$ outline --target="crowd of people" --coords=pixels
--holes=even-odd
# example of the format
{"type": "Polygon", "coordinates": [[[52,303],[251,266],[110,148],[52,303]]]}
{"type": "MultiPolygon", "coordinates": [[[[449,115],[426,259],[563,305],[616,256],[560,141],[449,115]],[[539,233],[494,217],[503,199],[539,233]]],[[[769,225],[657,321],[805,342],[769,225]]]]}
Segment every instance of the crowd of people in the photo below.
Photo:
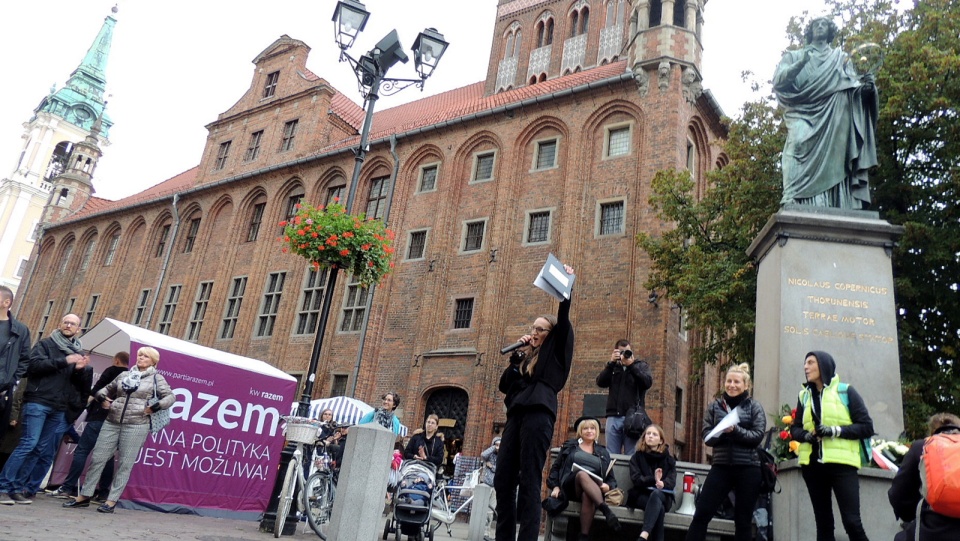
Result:
{"type": "Polygon", "coordinates": [[[88,507],[93,500],[102,502],[97,511],[112,513],[125,488],[137,458],[150,430],[152,416],[171,407],[176,397],[164,378],[155,369],[160,357],[159,352],[151,347],[140,347],[135,365],[128,370],[129,354],[121,351],[114,356],[112,365],[104,370],[95,384],[89,355],[81,340],[81,320],[76,314],[65,314],[54,332],[32,345],[29,329],[9,312],[15,296],[9,288],[0,285],[0,440],[15,442],[0,470],[0,505],[30,505],[42,488],[64,439],[77,444],[68,473],[57,489],[48,492],[51,496],[71,499],[63,507],[88,507]],[[73,425],[86,412],[83,434],[73,431],[73,425]],[[92,458],[82,490],[78,481],[91,454],[92,458]],[[119,454],[115,469],[113,463],[116,450],[119,454]]]}

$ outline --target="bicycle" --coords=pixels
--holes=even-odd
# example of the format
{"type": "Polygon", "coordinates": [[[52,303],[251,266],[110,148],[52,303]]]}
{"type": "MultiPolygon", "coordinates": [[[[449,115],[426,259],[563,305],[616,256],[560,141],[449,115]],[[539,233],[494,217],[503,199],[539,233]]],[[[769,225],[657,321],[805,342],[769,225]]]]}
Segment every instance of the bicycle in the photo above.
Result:
{"type": "MultiPolygon", "coordinates": [[[[282,532],[293,502],[295,493],[298,488],[301,495],[306,494],[304,487],[303,463],[304,445],[313,445],[316,441],[321,426],[311,419],[286,415],[283,419],[286,423],[285,434],[287,441],[295,443],[296,448],[287,468],[280,492],[274,528],[274,537],[279,538],[282,532]]],[[[305,505],[306,497],[298,499],[298,511],[303,512],[305,505]]]]}
{"type": "Polygon", "coordinates": [[[303,493],[302,504],[306,511],[307,522],[317,535],[322,539],[327,540],[327,529],[331,519],[336,487],[336,478],[337,472],[324,444],[320,444],[318,455],[315,459],[316,470],[310,476],[306,482],[303,493]]]}
{"type": "MultiPolygon", "coordinates": [[[[449,536],[452,537],[451,525],[455,522],[458,514],[463,513],[470,517],[466,510],[471,504],[474,498],[473,494],[457,507],[452,509],[447,494],[455,491],[459,492],[464,490],[464,486],[447,486],[447,479],[440,477],[437,481],[437,486],[434,493],[431,512],[432,522],[430,526],[431,534],[444,525],[449,536]]],[[[496,512],[493,499],[488,503],[486,530],[489,531],[490,526],[496,522],[496,512]]],[[[485,535],[484,540],[491,539],[485,535]]]]}

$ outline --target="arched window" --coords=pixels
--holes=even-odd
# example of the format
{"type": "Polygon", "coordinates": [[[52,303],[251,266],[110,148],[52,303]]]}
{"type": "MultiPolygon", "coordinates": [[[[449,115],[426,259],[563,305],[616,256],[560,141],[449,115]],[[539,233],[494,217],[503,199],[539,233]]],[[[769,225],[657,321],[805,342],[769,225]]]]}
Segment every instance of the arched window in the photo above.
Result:
{"type": "Polygon", "coordinates": [[[659,26],[661,22],[662,5],[661,0],[651,0],[650,4],[649,21],[649,27],[659,26]]]}
{"type": "Polygon", "coordinates": [[[513,56],[515,57],[519,57],[522,39],[522,32],[518,29],[516,32],[514,43],[514,47],[513,56]]]}
{"type": "Polygon", "coordinates": [[[570,15],[570,37],[574,37],[574,36],[578,35],[579,21],[579,11],[572,11],[570,15]]]}
{"type": "Polygon", "coordinates": [[[680,27],[685,27],[686,4],[686,0],[676,0],[674,5],[673,22],[674,25],[680,27]]]}
{"type": "Polygon", "coordinates": [[[588,29],[589,19],[589,7],[584,7],[581,12],[580,17],[580,27],[578,33],[578,35],[587,33],[588,29]]]}
{"type": "Polygon", "coordinates": [[[550,45],[552,44],[554,28],[554,22],[552,18],[551,18],[546,21],[545,41],[544,45],[550,45]]]}

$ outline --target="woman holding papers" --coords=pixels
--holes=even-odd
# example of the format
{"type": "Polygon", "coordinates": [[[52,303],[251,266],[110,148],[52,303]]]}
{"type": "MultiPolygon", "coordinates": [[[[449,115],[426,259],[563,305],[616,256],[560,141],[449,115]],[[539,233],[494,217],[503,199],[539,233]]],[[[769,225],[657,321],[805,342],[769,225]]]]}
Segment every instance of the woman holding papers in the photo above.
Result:
{"type": "Polygon", "coordinates": [[[752,517],[759,495],[761,476],[759,459],[757,450],[766,429],[765,413],[760,403],[749,396],[750,382],[749,364],[743,363],[729,368],[726,373],[724,383],[724,393],[709,406],[705,413],[702,431],[705,444],[714,448],[712,466],[701,489],[694,516],[686,536],[686,541],[702,541],[706,538],[707,525],[731,490],[735,493],[735,541],[746,541],[752,539],[752,517]]]}
{"type": "Polygon", "coordinates": [[[589,540],[589,533],[597,508],[603,513],[609,526],[615,531],[621,530],[618,519],[604,501],[604,494],[617,486],[611,466],[611,458],[607,449],[596,441],[599,434],[599,420],[589,417],[582,417],[575,422],[578,439],[569,440],[563,444],[556,460],[552,465],[547,482],[551,497],[558,498],[562,493],[564,500],[580,502],[580,541],[589,540]]]}
{"type": "Polygon", "coordinates": [[[671,456],[669,447],[666,443],[663,429],[655,424],[649,426],[643,433],[630,462],[630,474],[633,485],[628,494],[627,505],[631,508],[644,510],[644,522],[639,539],[652,539],[656,541],[662,541],[664,537],[664,526],[663,519],[666,512],[672,506],[676,481],[676,460],[671,456]]]}
{"type": "MultiPolygon", "coordinates": [[[[534,320],[530,333],[519,338],[518,342],[524,344],[510,356],[510,362],[500,378],[499,389],[505,396],[504,401],[507,411],[493,486],[497,493],[497,515],[496,540],[501,541],[536,541],[539,535],[541,514],[540,495],[543,468],[553,434],[558,403],[557,395],[565,385],[571,368],[574,345],[574,333],[569,317],[571,301],[567,299],[559,303],[558,314],[540,316],[534,320]]],[[[563,267],[572,280],[573,269],[567,265],[563,267]]]]}

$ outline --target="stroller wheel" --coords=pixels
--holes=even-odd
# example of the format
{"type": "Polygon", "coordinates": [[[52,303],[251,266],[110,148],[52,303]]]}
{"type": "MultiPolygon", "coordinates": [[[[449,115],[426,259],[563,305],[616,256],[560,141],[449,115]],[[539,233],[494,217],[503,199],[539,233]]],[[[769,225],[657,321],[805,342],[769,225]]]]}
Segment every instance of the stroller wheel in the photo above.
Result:
{"type": "Polygon", "coordinates": [[[388,518],[385,523],[382,540],[386,541],[389,537],[389,536],[391,528],[390,529],[392,519],[388,518]]]}

